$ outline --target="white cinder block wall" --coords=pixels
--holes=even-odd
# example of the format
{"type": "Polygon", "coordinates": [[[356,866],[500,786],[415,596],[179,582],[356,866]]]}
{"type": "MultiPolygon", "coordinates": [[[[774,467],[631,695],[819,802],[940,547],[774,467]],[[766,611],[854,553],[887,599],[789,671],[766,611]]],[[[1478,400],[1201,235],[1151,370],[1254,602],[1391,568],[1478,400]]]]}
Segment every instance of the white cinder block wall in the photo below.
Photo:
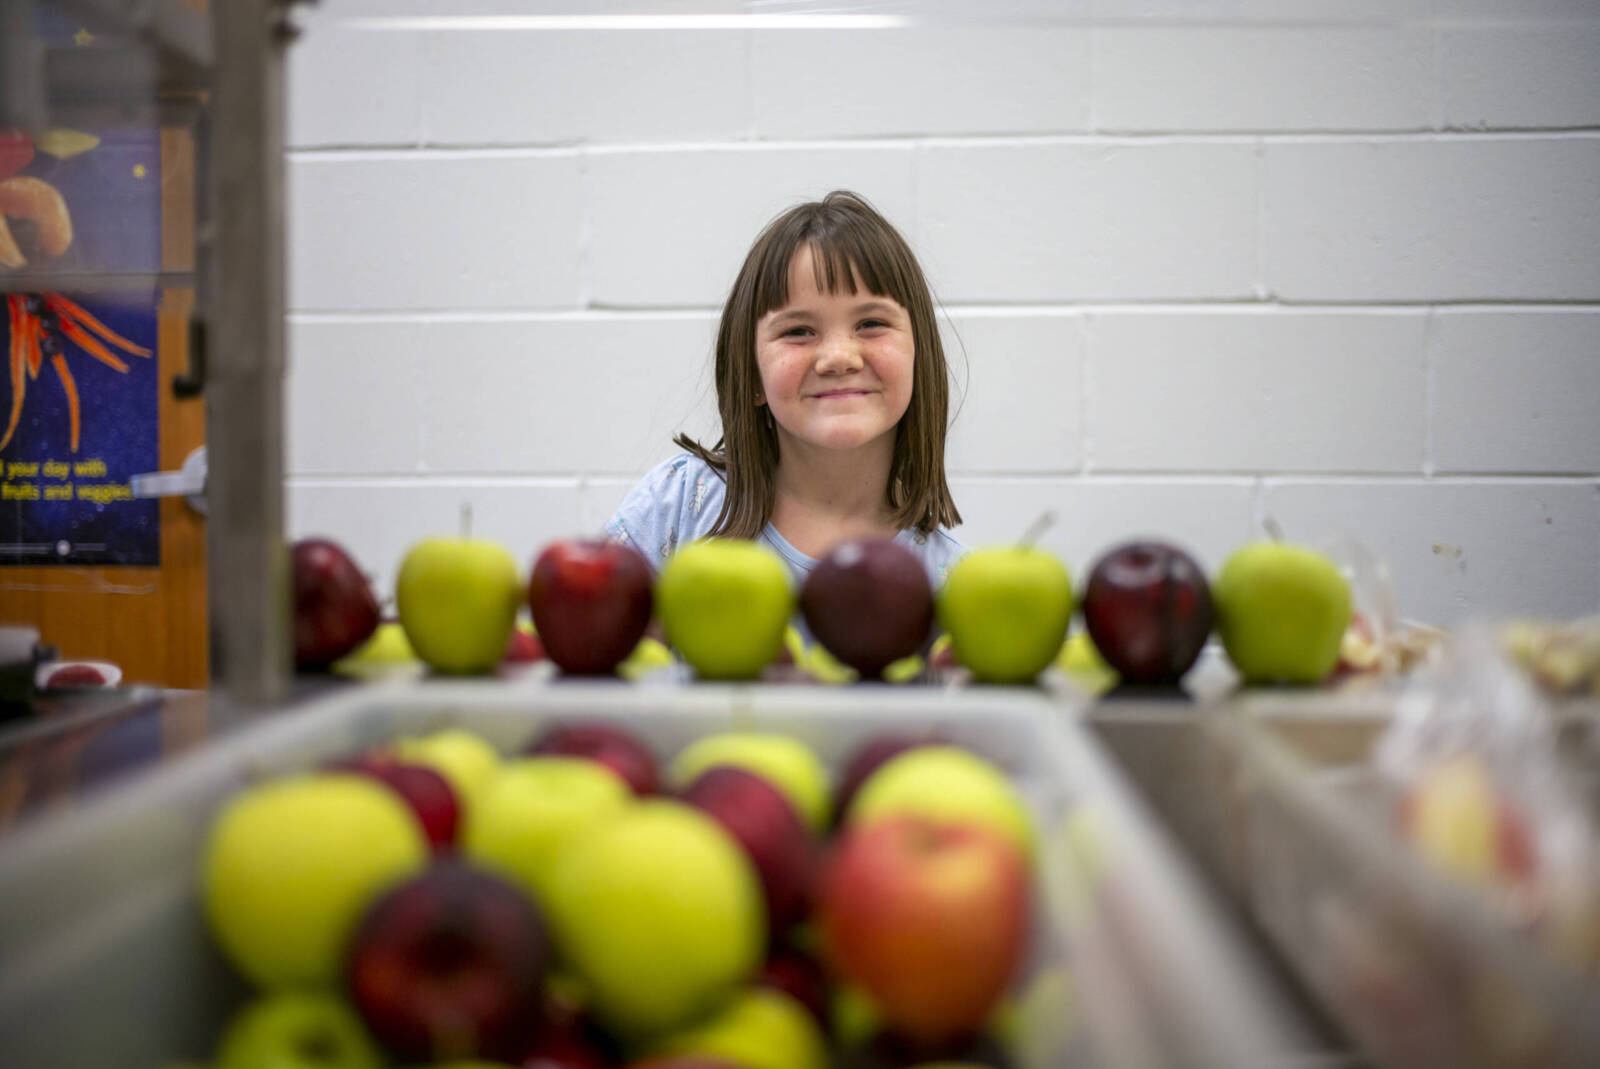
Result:
{"type": "Polygon", "coordinates": [[[1061,517],[1046,541],[1082,574],[1102,548],[1136,533],[1177,539],[1214,567],[1270,515],[1300,540],[1354,534],[1389,558],[1405,614],[1445,622],[1521,611],[1564,617],[1600,610],[1600,5],[1591,0],[1211,0],[818,4],[802,0],[470,5],[439,0],[326,0],[290,61],[291,370],[288,384],[290,533],[340,537],[389,590],[403,549],[418,536],[455,530],[460,503],[473,504],[476,527],[528,559],[551,538],[596,530],[677,429],[709,430],[711,346],[718,307],[757,229],[780,210],[839,186],[862,191],[899,225],[919,253],[944,309],[960,408],[949,441],[950,470],[969,545],[1013,539],[1046,507],[1061,517]],[[466,10],[547,17],[442,28],[404,19],[466,10]],[[667,30],[636,17],[601,26],[549,16],[699,12],[667,30]],[[969,19],[888,28],[858,16],[932,12],[969,19]],[[850,15],[792,27],[786,16],[825,8],[850,15]]]}

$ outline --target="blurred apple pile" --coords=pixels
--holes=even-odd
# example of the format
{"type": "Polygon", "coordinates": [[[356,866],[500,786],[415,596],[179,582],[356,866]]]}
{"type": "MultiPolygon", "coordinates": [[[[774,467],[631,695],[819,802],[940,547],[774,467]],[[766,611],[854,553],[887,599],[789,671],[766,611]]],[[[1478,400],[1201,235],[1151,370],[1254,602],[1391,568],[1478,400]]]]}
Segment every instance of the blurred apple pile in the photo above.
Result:
{"type": "Polygon", "coordinates": [[[665,760],[622,725],[584,721],[547,726],[512,756],[460,727],[402,739],[239,791],[216,814],[205,845],[200,893],[214,943],[258,994],[228,1023],[217,1048],[217,1069],[358,1069],[392,1063],[542,1069],[824,1069],[828,1066],[1016,1065],[1004,1013],[1029,967],[1035,834],[1026,805],[1004,772],[982,756],[929,735],[870,738],[841,767],[837,783],[804,740],[775,732],[703,735],[665,760]]]}
{"type": "Polygon", "coordinates": [[[349,555],[327,539],[308,539],[293,546],[297,665],[358,675],[417,660],[440,674],[486,674],[505,662],[552,661],[568,675],[636,677],[682,657],[700,679],[913,680],[958,667],[982,684],[1028,684],[1053,664],[1097,691],[1116,679],[1133,686],[1176,687],[1214,632],[1246,683],[1313,685],[1334,675],[1376,670],[1381,661],[1339,566],[1318,551],[1274,540],[1245,545],[1228,558],[1212,582],[1192,556],[1168,542],[1138,541],[1117,546],[1096,561],[1078,599],[1067,567],[1045,548],[1024,544],[976,548],[955,563],[935,590],[919,557],[893,539],[844,541],[821,559],[798,591],[778,555],[753,541],[713,538],[682,546],[656,575],[631,547],[600,540],[557,540],[536,556],[525,583],[509,550],[489,540],[433,537],[413,546],[402,562],[394,595],[399,620],[380,623],[372,590],[349,555]],[[798,615],[816,641],[808,645],[791,622],[798,615]],[[1071,619],[1080,608],[1085,628],[1069,638],[1071,619]],[[525,603],[532,626],[516,621],[525,603]],[[648,633],[654,620],[665,643],[648,633]]]}

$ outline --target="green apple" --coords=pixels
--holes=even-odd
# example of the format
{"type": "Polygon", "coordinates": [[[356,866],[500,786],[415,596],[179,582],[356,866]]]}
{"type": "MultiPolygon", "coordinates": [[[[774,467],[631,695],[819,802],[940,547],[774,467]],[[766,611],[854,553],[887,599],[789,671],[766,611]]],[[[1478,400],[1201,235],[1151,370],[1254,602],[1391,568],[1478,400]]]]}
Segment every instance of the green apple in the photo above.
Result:
{"type": "Polygon", "coordinates": [[[1035,546],[1018,545],[977,549],[966,554],[949,569],[936,601],[939,623],[950,634],[955,658],[982,682],[1006,684],[1030,682],[1055,658],[1065,640],[1073,609],[1073,590],[1068,570],[1054,554],[1035,546]]]}
{"type": "Polygon", "coordinates": [[[211,827],[203,852],[202,895],[206,915],[219,946],[238,970],[261,988],[331,983],[337,979],[346,939],[361,912],[383,888],[425,867],[430,849],[415,815],[397,793],[369,777],[345,774],[319,774],[270,782],[239,793],[225,805],[211,827]]]}
{"type": "Polygon", "coordinates": [[[717,765],[742,768],[764,778],[782,793],[811,828],[819,833],[827,826],[831,796],[828,773],[815,751],[795,737],[777,733],[729,732],[704,737],[686,746],[671,762],[668,779],[675,789],[687,788],[702,772],[717,765]]]}
{"type": "Polygon", "coordinates": [[[869,995],[858,986],[841,978],[835,984],[829,1007],[829,1019],[832,1032],[839,1046],[846,1050],[862,1047],[883,1027],[882,1014],[869,995]]]}
{"type": "Polygon", "coordinates": [[[1219,635],[1230,659],[1248,683],[1314,684],[1326,678],[1338,661],[1341,643],[1352,614],[1349,585],[1332,561],[1312,549],[1274,541],[1264,541],[1242,547],[1226,560],[1212,587],[1219,635]]]}
{"type": "Polygon", "coordinates": [[[397,611],[407,637],[417,653],[434,671],[451,674],[489,673],[503,658],[524,593],[514,558],[502,545],[486,539],[433,537],[413,545],[403,559],[396,587],[397,611]]]}
{"type": "Polygon", "coordinates": [[[229,1021],[218,1048],[217,1069],[380,1069],[381,1055],[353,1009],[329,992],[289,990],[265,995],[248,1004],[229,1021]]]}
{"type": "Polygon", "coordinates": [[[792,996],[772,988],[757,987],[744,989],[715,1014],[651,1046],[650,1059],[693,1056],[726,1061],[743,1069],[827,1069],[830,1064],[826,1041],[810,1011],[792,996]]]}
{"type": "Polygon", "coordinates": [[[606,766],[582,757],[538,756],[510,760],[485,782],[468,813],[462,840],[462,852],[470,859],[504,874],[528,892],[542,906],[549,900],[551,879],[558,859],[569,844],[590,833],[599,823],[612,819],[631,803],[633,795],[626,783],[606,766]]]}
{"type": "Polygon", "coordinates": [[[765,948],[765,905],[756,873],[738,843],[714,820],[680,801],[652,799],[635,803],[564,850],[551,880],[548,912],[559,953],[588,988],[596,1014],[623,1035],[657,1035],[681,1027],[718,1007],[758,965],[765,948]]]}
{"type": "Polygon", "coordinates": [[[618,665],[616,671],[619,676],[630,681],[637,680],[658,670],[673,665],[675,661],[670,649],[657,639],[645,635],[625,660],[618,665]]]}
{"type": "Polygon", "coordinates": [[[469,809],[477,794],[500,767],[500,755],[486,739],[466,729],[448,727],[422,736],[405,737],[395,741],[389,751],[398,759],[432,768],[445,777],[455,791],[464,811],[469,809]]]}
{"type": "Polygon", "coordinates": [[[655,590],[657,612],[668,639],[702,678],[717,680],[754,679],[778,655],[796,601],[787,568],[778,555],[763,545],[742,539],[710,538],[681,547],[663,566],[655,590]]]}
{"type": "Polygon", "coordinates": [[[1030,860],[1035,852],[1035,831],[1024,801],[1003,773],[991,763],[965,749],[953,746],[920,746],[890,759],[864,780],[845,818],[850,825],[864,824],[891,815],[911,815],[986,826],[1016,844],[1030,860]]]}
{"type": "Polygon", "coordinates": [[[421,663],[405,634],[403,626],[396,620],[382,621],[366,642],[330,666],[330,670],[336,674],[359,678],[366,678],[391,674],[419,667],[421,663]]]}
{"type": "Polygon", "coordinates": [[[1055,667],[1070,680],[1091,695],[1098,695],[1114,687],[1118,680],[1118,674],[1104,659],[1095,646],[1086,628],[1069,635],[1055,660],[1055,667]]]}

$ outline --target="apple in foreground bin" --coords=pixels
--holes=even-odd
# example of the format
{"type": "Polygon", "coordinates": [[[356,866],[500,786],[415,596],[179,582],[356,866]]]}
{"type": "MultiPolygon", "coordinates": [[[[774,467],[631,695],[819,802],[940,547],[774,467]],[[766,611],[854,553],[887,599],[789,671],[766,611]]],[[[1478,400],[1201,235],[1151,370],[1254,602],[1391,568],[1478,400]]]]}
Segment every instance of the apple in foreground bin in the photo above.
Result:
{"type": "Polygon", "coordinates": [[[446,851],[455,843],[460,820],[461,806],[454,789],[442,773],[427,766],[399,761],[388,755],[376,752],[338,760],[327,766],[329,771],[343,771],[371,777],[396,792],[415,814],[434,852],[446,851]]]}
{"type": "Polygon", "coordinates": [[[758,877],[738,844],[719,824],[698,810],[679,801],[652,798],[630,803],[622,813],[567,847],[554,875],[547,911],[563,960],[586,986],[596,1017],[623,1036],[646,1036],[680,1028],[721,1004],[759,965],[765,943],[764,909],[758,877]]]}
{"type": "Polygon", "coordinates": [[[504,763],[480,790],[461,835],[461,851],[474,861],[506,876],[538,902],[545,902],[555,870],[571,845],[623,811],[632,801],[627,786],[607,768],[586,759],[562,756],[536,756],[513,759],[504,763]]]}
{"type": "Polygon", "coordinates": [[[527,597],[534,625],[549,658],[567,673],[581,675],[609,675],[633,651],[645,631],[652,615],[654,574],[645,558],[632,547],[601,539],[588,540],[561,540],[551,543],[537,556],[530,574],[527,597]]]}
{"type": "Polygon", "coordinates": [[[326,991],[289,990],[267,994],[249,1003],[230,1020],[219,1043],[216,1069],[380,1069],[381,1055],[353,1009],[341,999],[326,991]]]}
{"type": "Polygon", "coordinates": [[[1088,632],[1101,657],[1120,674],[1122,682],[1139,685],[1175,684],[1196,661],[1213,626],[1213,608],[1209,585],[1201,566],[1189,555],[1173,545],[1155,541],[1140,541],[1123,544],[1103,555],[1092,568],[1081,607],[1088,632]]]}
{"type": "Polygon", "coordinates": [[[342,951],[363,908],[380,889],[423,868],[429,859],[428,844],[412,811],[393,791],[367,777],[341,773],[323,773],[276,780],[248,788],[232,797],[213,821],[203,850],[202,895],[206,916],[217,943],[233,966],[260,988],[324,985],[337,979],[342,951]]]}
{"type": "Polygon", "coordinates": [[[888,760],[862,784],[845,822],[853,826],[869,824],[894,816],[910,816],[985,827],[1011,841],[1030,861],[1035,851],[1035,833],[1027,807],[1017,790],[999,767],[969,751],[950,744],[917,747],[888,760]]]}
{"type": "Polygon", "coordinates": [[[820,962],[813,956],[789,946],[780,946],[771,952],[752,981],[755,985],[770,987],[784,992],[809,1009],[820,1025],[827,1028],[830,1017],[831,994],[827,975],[820,962]]]}
{"type": "Polygon", "coordinates": [[[919,1044],[938,1043],[977,1033],[999,1002],[1022,960],[1030,914],[1028,862],[1011,842],[982,827],[909,816],[885,819],[846,830],[823,872],[818,909],[827,957],[837,970],[864,990],[894,1031],[919,1044]]]}
{"type": "Polygon", "coordinates": [[[827,1043],[817,1022],[807,1008],[782,991],[758,986],[740,989],[712,1013],[652,1043],[651,1050],[657,1056],[721,1058],[741,1069],[829,1069],[827,1043]]]}
{"type": "Polygon", "coordinates": [[[537,736],[526,748],[527,754],[584,757],[606,766],[626,782],[636,796],[656,794],[660,788],[659,767],[655,754],[638,738],[621,727],[606,723],[556,725],[537,736]]]}
{"type": "Polygon", "coordinates": [[[538,1024],[550,951],[543,920],[528,898],[512,885],[488,873],[460,863],[443,862],[390,889],[369,906],[350,943],[344,970],[345,986],[363,1020],[382,1045],[405,1060],[486,1057],[511,1058],[526,1050],[538,1024]]]}
{"type": "MultiPolygon", "coordinates": [[[[848,1052],[843,1059],[841,1069],[1011,1069],[1014,1063],[1001,1044],[990,1036],[982,1035],[929,1045],[917,1044],[893,1033],[885,1032],[877,1035],[869,1042],[848,1052]]],[[[1060,1064],[1040,1062],[1040,1066],[1060,1064]]]]}
{"type": "Polygon", "coordinates": [[[610,1041],[587,1014],[557,998],[549,997],[546,1001],[537,1035],[531,1045],[517,1058],[511,1061],[518,1069],[611,1069],[619,1063],[619,1056],[610,1041]]]}
{"type": "Polygon", "coordinates": [[[834,821],[842,822],[861,787],[883,764],[909,750],[923,746],[940,744],[944,741],[934,736],[886,735],[871,739],[859,747],[847,760],[840,775],[834,797],[834,821]]]}
{"type": "Polygon", "coordinates": [[[367,578],[344,548],[325,538],[309,538],[296,541],[290,551],[292,579],[295,665],[301,669],[323,669],[364,643],[376,630],[380,617],[379,606],[367,578]]]}
{"type": "Polygon", "coordinates": [[[826,826],[829,814],[830,790],[827,770],[813,749],[797,737],[780,732],[730,731],[703,736],[684,747],[673,759],[668,769],[668,779],[675,788],[683,789],[710,767],[723,766],[744,768],[760,776],[784,794],[809,826],[819,834],[826,826]]]}
{"type": "Polygon", "coordinates": [[[760,776],[741,768],[718,766],[706,770],[681,793],[682,800],[712,817],[737,840],[758,874],[766,904],[769,932],[777,936],[805,917],[811,906],[816,861],[815,844],[807,827],[785,796],[760,776]]]}
{"type": "Polygon", "coordinates": [[[868,679],[878,678],[891,663],[919,652],[930,635],[934,617],[933,591],[927,571],[915,554],[892,539],[859,539],[839,543],[816,563],[801,589],[798,605],[815,638],[835,657],[868,679]]]}

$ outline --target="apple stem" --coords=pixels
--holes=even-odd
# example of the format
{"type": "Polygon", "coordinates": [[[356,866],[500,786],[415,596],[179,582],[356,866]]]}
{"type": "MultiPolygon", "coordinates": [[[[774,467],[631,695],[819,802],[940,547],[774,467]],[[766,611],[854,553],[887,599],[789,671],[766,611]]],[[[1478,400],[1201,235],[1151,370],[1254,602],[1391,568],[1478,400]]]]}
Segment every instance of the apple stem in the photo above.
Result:
{"type": "Polygon", "coordinates": [[[1056,521],[1056,514],[1051,510],[1047,510],[1039,515],[1026,530],[1020,540],[1020,545],[1025,548],[1031,548],[1037,541],[1056,521]]]}
{"type": "Polygon", "coordinates": [[[1282,527],[1274,517],[1268,515],[1263,517],[1262,525],[1273,542],[1285,542],[1285,533],[1282,527]]]}
{"type": "Polygon", "coordinates": [[[460,522],[461,538],[470,539],[472,532],[472,504],[468,501],[463,501],[460,506],[460,522]]]}

